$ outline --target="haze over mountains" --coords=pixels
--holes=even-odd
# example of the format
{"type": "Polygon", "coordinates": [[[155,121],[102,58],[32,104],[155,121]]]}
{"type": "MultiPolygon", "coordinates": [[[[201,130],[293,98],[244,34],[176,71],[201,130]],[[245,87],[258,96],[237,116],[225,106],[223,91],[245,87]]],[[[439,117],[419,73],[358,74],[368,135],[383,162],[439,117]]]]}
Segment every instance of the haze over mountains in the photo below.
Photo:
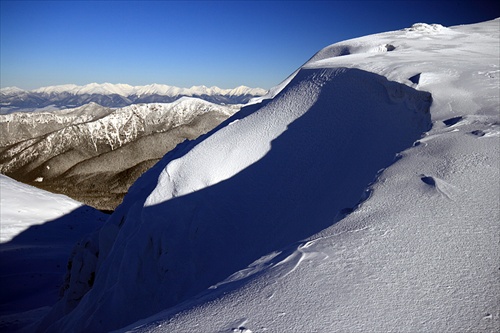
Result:
{"type": "Polygon", "coordinates": [[[120,107],[142,103],[167,103],[172,102],[184,96],[198,98],[218,104],[246,104],[252,97],[264,95],[266,91],[259,88],[251,88],[244,86],[237,87],[233,89],[222,89],[217,87],[195,86],[188,88],[182,88],[159,84],[154,84],[142,86],[133,86],[126,84],[93,83],[82,86],[72,84],[46,87],[28,91],[13,87],[4,88],[0,90],[0,102],[1,114],[32,111],[45,108],[49,110],[81,106],[93,102],[106,107],[120,107]]]}

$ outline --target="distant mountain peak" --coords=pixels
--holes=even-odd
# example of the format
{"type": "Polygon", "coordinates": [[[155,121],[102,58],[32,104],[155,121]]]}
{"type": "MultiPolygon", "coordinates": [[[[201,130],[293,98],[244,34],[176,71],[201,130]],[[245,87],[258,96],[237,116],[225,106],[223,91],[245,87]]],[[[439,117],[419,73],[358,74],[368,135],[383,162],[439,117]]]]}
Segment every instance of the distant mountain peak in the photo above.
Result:
{"type": "MultiPolygon", "coordinates": [[[[100,94],[115,94],[127,97],[133,95],[138,95],[146,93],[153,93],[161,95],[174,96],[181,92],[186,95],[191,95],[203,92],[205,94],[214,94],[229,95],[241,94],[264,95],[268,91],[261,88],[253,88],[243,85],[238,86],[234,88],[225,89],[214,86],[209,87],[204,85],[195,85],[189,88],[185,88],[156,83],[140,86],[133,86],[128,84],[96,83],[95,82],[81,86],[74,84],[47,86],[27,91],[29,92],[46,94],[67,92],[71,94],[78,95],[91,93],[100,94]]],[[[26,91],[15,87],[8,87],[2,89],[10,92],[15,90],[26,91]]]]}
{"type": "Polygon", "coordinates": [[[209,87],[203,85],[184,88],[155,83],[142,86],[133,86],[126,84],[98,83],[93,82],[82,86],[72,84],[49,86],[27,91],[14,87],[3,88],[1,92],[2,98],[1,102],[2,114],[14,112],[22,112],[38,110],[49,106],[58,109],[62,109],[84,105],[93,102],[106,107],[120,107],[140,103],[167,103],[172,102],[184,96],[201,98],[216,104],[245,104],[253,98],[264,96],[268,92],[261,88],[252,88],[245,86],[240,86],[230,89],[223,89],[215,86],[209,87]]]}
{"type": "Polygon", "coordinates": [[[22,89],[15,86],[11,87],[8,87],[0,89],[0,93],[3,94],[9,95],[11,94],[22,93],[26,92],[26,91],[22,89]]]}

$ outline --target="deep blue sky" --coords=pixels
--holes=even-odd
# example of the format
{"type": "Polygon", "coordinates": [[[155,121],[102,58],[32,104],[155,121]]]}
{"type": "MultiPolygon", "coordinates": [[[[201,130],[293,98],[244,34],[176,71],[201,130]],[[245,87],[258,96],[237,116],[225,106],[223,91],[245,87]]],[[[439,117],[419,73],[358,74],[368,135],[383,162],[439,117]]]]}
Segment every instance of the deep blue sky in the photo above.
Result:
{"type": "Polygon", "coordinates": [[[1,87],[16,86],[27,90],[44,86],[73,83],[81,85],[94,82],[127,83],[133,85],[159,83],[184,87],[203,85],[229,88],[241,85],[269,88],[279,83],[323,47],[338,41],[380,32],[402,29],[418,22],[442,24],[446,26],[479,22],[500,16],[499,6],[495,2],[463,1],[280,1],[191,1],[1,1],[0,60],[1,87]]]}

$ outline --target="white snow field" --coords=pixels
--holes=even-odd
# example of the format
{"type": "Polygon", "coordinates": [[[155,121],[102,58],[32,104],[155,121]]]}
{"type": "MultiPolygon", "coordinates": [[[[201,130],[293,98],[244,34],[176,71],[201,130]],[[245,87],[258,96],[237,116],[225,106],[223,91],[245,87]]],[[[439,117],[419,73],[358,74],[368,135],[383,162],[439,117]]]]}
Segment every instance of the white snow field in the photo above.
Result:
{"type": "MultiPolygon", "coordinates": [[[[0,175],[0,243],[7,243],[17,236],[31,227],[40,226],[50,221],[65,217],[78,209],[86,209],[83,204],[63,195],[55,194],[21,183],[4,175],[0,175]]],[[[53,239],[59,241],[59,235],[53,235],[53,239]]],[[[92,217],[90,222],[94,222],[95,218],[92,217]]],[[[95,216],[101,216],[98,212],[95,216]]],[[[63,229],[60,234],[64,234],[63,229]]]]}
{"type": "Polygon", "coordinates": [[[86,235],[102,226],[107,216],[66,196],[50,193],[16,181],[4,175],[0,175],[0,286],[0,331],[11,331],[36,319],[49,309],[58,299],[69,256],[76,242],[86,235]]]}
{"type": "Polygon", "coordinates": [[[38,332],[320,332],[497,332],[500,327],[500,173],[500,18],[489,22],[447,28],[439,25],[417,24],[407,29],[368,36],[334,44],[320,51],[260,102],[246,107],[204,137],[179,145],[139,179],[105,225],[74,250],[71,270],[66,279],[64,295],[35,327],[38,332]]]}

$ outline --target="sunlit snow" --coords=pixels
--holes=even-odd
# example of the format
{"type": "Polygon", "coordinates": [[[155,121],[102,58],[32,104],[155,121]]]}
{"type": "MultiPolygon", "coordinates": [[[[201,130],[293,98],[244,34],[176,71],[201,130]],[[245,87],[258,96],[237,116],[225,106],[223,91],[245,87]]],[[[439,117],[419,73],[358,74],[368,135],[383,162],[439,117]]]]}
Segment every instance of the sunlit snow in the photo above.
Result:
{"type": "Polygon", "coordinates": [[[0,175],[0,201],[1,205],[0,214],[0,219],[1,223],[0,230],[0,242],[4,243],[11,240],[15,236],[19,234],[31,226],[59,218],[82,206],[82,204],[62,195],[55,195],[18,182],[3,175],[0,175]]]}

